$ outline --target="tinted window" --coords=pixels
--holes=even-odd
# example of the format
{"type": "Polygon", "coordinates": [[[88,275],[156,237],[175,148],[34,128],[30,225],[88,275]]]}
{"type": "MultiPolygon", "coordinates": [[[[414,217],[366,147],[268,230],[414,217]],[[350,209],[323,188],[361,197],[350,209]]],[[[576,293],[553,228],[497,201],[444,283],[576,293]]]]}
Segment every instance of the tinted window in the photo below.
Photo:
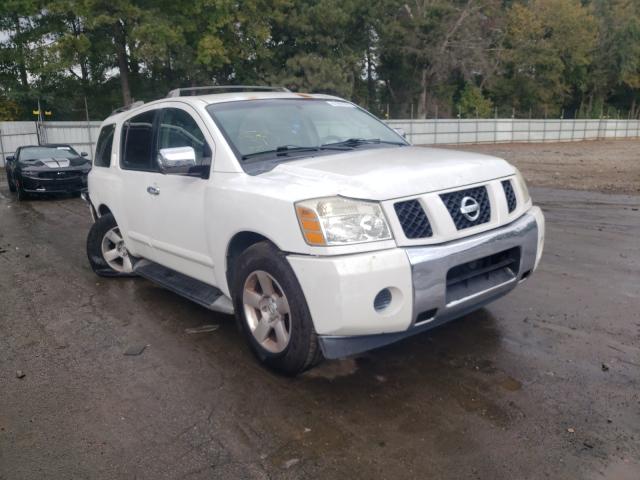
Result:
{"type": "Polygon", "coordinates": [[[182,147],[191,147],[195,150],[196,162],[197,165],[211,165],[212,152],[205,139],[204,135],[191,115],[185,111],[180,109],[169,108],[163,111],[158,131],[158,149],[182,147]]]}
{"type": "Polygon", "coordinates": [[[110,164],[111,155],[115,125],[111,124],[112,125],[106,125],[101,129],[97,143],[94,161],[94,166],[109,167],[110,164]]]}
{"type": "Polygon", "coordinates": [[[74,158],[78,156],[78,153],[70,147],[61,146],[57,147],[33,146],[35,147],[23,147],[20,151],[20,159],[25,160],[29,160],[55,158],[74,158]]]}
{"type": "Polygon", "coordinates": [[[152,156],[153,124],[156,111],[149,111],[133,117],[125,122],[122,129],[122,167],[126,169],[143,170],[155,170],[155,163],[152,163],[152,156]]]}

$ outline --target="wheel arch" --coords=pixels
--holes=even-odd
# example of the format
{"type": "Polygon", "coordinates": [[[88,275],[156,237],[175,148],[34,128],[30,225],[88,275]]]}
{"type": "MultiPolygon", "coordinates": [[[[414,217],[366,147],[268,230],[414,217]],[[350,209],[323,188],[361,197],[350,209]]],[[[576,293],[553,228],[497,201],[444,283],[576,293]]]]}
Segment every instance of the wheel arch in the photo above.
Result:
{"type": "Polygon", "coordinates": [[[250,247],[255,244],[264,241],[266,241],[272,244],[277,248],[279,247],[270,239],[262,234],[252,231],[242,231],[233,235],[233,236],[228,243],[225,258],[225,267],[226,279],[230,294],[231,292],[233,281],[234,265],[241,254],[250,247]]]}
{"type": "Polygon", "coordinates": [[[112,212],[106,204],[100,204],[98,208],[97,209],[98,216],[102,216],[111,213],[112,215],[112,212]]]}

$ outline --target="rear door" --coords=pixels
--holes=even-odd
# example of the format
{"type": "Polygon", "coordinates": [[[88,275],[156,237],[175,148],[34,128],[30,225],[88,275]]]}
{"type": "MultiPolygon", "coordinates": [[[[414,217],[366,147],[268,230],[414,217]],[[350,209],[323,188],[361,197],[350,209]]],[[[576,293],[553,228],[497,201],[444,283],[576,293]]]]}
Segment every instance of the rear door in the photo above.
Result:
{"type": "Polygon", "coordinates": [[[211,221],[207,217],[207,202],[214,201],[208,178],[213,156],[213,144],[206,134],[206,126],[195,110],[185,104],[173,103],[171,108],[162,108],[157,121],[157,130],[155,156],[163,148],[191,147],[195,150],[196,165],[205,167],[204,177],[175,174],[162,174],[154,176],[154,185],[157,189],[152,211],[153,225],[152,243],[155,257],[158,263],[210,284],[215,284],[214,267],[206,234],[205,222],[211,221]]]}

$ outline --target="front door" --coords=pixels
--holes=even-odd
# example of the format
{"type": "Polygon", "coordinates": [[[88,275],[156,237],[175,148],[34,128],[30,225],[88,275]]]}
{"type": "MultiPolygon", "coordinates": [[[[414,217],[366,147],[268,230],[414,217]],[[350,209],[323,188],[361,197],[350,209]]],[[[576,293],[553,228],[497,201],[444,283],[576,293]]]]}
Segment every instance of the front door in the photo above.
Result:
{"type": "Polygon", "coordinates": [[[153,223],[152,245],[154,257],[158,263],[210,284],[215,284],[214,267],[207,240],[205,224],[208,215],[207,202],[212,201],[208,174],[212,161],[212,149],[204,134],[205,126],[195,111],[185,105],[161,109],[157,123],[157,138],[154,154],[158,155],[161,150],[183,147],[190,147],[194,149],[196,166],[206,166],[204,177],[181,174],[160,174],[151,186],[157,190],[152,211],[153,223]]]}

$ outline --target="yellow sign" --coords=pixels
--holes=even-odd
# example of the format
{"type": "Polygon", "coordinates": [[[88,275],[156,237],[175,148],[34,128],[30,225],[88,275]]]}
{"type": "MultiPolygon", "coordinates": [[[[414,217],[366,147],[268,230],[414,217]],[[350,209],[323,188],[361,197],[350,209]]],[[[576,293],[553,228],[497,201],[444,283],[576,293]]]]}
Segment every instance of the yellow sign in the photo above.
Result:
{"type": "Polygon", "coordinates": [[[40,113],[40,111],[38,110],[34,110],[32,111],[33,115],[39,115],[40,113]]]}
{"type": "Polygon", "coordinates": [[[52,114],[52,112],[50,111],[46,111],[44,112],[45,116],[51,116],[52,114]]]}

